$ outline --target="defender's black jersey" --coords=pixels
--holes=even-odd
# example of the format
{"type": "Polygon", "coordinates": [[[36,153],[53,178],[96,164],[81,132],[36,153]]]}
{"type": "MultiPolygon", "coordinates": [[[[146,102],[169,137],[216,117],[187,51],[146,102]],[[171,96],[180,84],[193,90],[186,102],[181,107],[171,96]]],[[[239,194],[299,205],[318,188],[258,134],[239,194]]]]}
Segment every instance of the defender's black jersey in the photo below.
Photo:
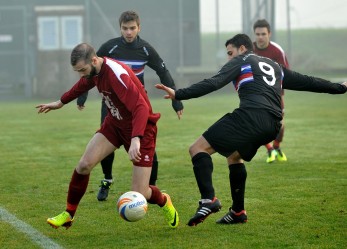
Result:
{"type": "MultiPolygon", "coordinates": [[[[161,83],[173,89],[177,89],[176,88],[174,81],[165,64],[157,52],[149,43],[142,39],[138,36],[132,43],[127,43],[122,36],[115,38],[109,40],[102,45],[97,52],[98,57],[108,57],[122,62],[131,68],[143,85],[145,85],[144,80],[144,70],[146,65],[155,71],[159,78],[161,83]]],[[[177,100],[172,100],[172,106],[175,111],[183,110],[183,103],[177,100]]],[[[88,91],[77,99],[77,103],[79,106],[83,106],[88,96],[88,91]]],[[[104,114],[106,109],[104,108],[104,114]]]]}
{"type": "Polygon", "coordinates": [[[263,109],[274,115],[282,120],[281,97],[281,88],[285,89],[301,91],[321,92],[335,94],[341,94],[346,92],[347,88],[341,84],[335,84],[323,79],[304,75],[285,68],[281,68],[277,63],[268,58],[256,55],[252,52],[248,52],[232,59],[226,63],[216,75],[208,79],[201,81],[186,88],[177,90],[174,97],[178,100],[183,100],[192,98],[196,98],[217,90],[232,82],[239,95],[240,101],[240,108],[263,109]]]}
{"type": "Polygon", "coordinates": [[[131,68],[132,70],[142,83],[144,86],[144,70],[146,65],[155,71],[159,77],[161,82],[167,86],[171,88],[175,88],[174,82],[165,64],[156,51],[149,43],[137,36],[137,38],[131,43],[126,42],[123,37],[119,37],[111,39],[106,42],[101,46],[97,52],[97,55],[101,57],[110,57],[122,62],[131,68]]]}
{"type": "Polygon", "coordinates": [[[176,99],[180,100],[198,97],[219,89],[232,82],[239,95],[240,101],[240,108],[256,108],[265,109],[272,113],[277,117],[282,118],[281,99],[282,70],[279,65],[275,62],[268,58],[258,56],[252,53],[247,53],[236,57],[226,63],[216,75],[209,79],[206,79],[187,88],[178,90],[176,92],[176,99]]]}

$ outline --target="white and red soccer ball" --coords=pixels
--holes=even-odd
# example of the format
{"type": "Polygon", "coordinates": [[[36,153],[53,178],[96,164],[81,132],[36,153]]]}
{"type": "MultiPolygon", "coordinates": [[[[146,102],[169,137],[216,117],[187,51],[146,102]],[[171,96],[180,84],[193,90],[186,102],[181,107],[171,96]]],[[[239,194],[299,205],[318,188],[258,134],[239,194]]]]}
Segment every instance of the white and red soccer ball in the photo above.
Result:
{"type": "Polygon", "coordinates": [[[125,220],[129,222],[134,222],[140,220],[145,217],[146,213],[147,213],[148,205],[146,199],[141,193],[133,191],[129,191],[120,196],[117,202],[117,209],[120,216],[125,220]]]}

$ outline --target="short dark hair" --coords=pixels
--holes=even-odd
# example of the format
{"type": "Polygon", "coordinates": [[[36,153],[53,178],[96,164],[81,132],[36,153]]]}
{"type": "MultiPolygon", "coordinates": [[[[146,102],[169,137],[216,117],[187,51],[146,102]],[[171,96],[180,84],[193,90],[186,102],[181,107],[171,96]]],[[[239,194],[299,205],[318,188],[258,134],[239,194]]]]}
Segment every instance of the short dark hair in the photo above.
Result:
{"type": "Polygon", "coordinates": [[[245,46],[248,51],[253,51],[253,44],[251,40],[248,35],[244,34],[238,34],[233,37],[227,40],[225,44],[226,48],[229,45],[233,45],[234,47],[239,48],[243,45],[245,46]]]}
{"type": "Polygon", "coordinates": [[[138,12],[132,11],[126,11],[124,12],[123,12],[119,18],[119,24],[121,27],[122,23],[124,23],[132,21],[136,21],[136,22],[139,27],[140,23],[140,19],[138,14],[136,13],[138,12]]]}
{"type": "Polygon", "coordinates": [[[72,66],[74,66],[79,62],[83,60],[86,63],[90,63],[93,56],[96,56],[96,53],[94,48],[90,45],[86,43],[83,43],[79,44],[72,50],[70,60],[72,66]]]}
{"type": "Polygon", "coordinates": [[[265,28],[263,27],[267,28],[268,32],[272,32],[271,31],[270,25],[266,19],[260,19],[256,21],[253,26],[253,30],[254,32],[256,28],[265,28]]]}

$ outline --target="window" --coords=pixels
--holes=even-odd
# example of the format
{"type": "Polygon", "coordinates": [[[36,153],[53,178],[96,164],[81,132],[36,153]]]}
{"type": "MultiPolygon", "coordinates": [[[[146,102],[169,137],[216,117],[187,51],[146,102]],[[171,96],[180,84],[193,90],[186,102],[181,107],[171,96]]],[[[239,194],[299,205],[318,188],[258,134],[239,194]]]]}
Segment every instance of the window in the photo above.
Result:
{"type": "Polygon", "coordinates": [[[39,37],[39,49],[46,50],[52,50],[59,49],[59,24],[58,20],[59,21],[58,17],[39,17],[38,21],[39,37]]]}
{"type": "Polygon", "coordinates": [[[79,16],[65,16],[61,18],[62,28],[62,44],[61,44],[63,49],[69,49],[73,48],[82,41],[82,18],[79,16]]]}
{"type": "Polygon", "coordinates": [[[82,16],[51,16],[49,17],[38,17],[38,30],[39,50],[53,50],[70,49],[82,42],[82,16]]]}

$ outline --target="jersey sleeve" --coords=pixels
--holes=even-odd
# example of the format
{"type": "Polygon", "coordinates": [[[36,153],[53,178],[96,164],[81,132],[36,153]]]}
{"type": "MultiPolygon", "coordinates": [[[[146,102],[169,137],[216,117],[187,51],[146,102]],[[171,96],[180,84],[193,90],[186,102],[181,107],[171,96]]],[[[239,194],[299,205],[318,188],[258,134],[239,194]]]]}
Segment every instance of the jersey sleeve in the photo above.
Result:
{"type": "Polygon", "coordinates": [[[347,91],[347,87],[341,84],[331,82],[327,80],[311,76],[304,75],[294,71],[284,68],[283,67],[284,76],[282,86],[284,89],[300,91],[306,91],[320,93],[339,94],[343,94],[347,91]]]}
{"type": "MultiPolygon", "coordinates": [[[[157,52],[152,46],[147,43],[146,46],[147,51],[148,49],[149,59],[147,65],[152,69],[155,71],[159,78],[161,83],[168,87],[172,88],[172,89],[176,90],[176,86],[172,77],[164,62],[157,52]]],[[[173,109],[177,112],[183,110],[183,105],[181,101],[177,100],[172,100],[172,105],[173,109]]]]}
{"type": "Polygon", "coordinates": [[[77,105],[80,106],[84,106],[85,103],[88,97],[88,92],[86,92],[84,93],[77,98],[77,105]]]}
{"type": "Polygon", "coordinates": [[[70,102],[80,96],[84,93],[88,91],[94,87],[95,85],[92,79],[80,78],[80,80],[68,91],[63,94],[60,99],[63,104],[66,104],[70,102]]]}
{"type": "Polygon", "coordinates": [[[175,85],[172,77],[164,62],[157,52],[152,46],[147,43],[146,42],[145,47],[145,48],[148,52],[148,61],[147,65],[156,72],[156,73],[160,79],[161,83],[171,88],[175,89],[175,85]]]}
{"type": "Polygon", "coordinates": [[[234,59],[225,64],[218,73],[209,79],[205,79],[186,88],[180,89],[175,92],[175,98],[179,100],[184,100],[193,98],[197,98],[217,90],[225,86],[235,79],[239,73],[239,69],[238,60],[234,59]]]}

